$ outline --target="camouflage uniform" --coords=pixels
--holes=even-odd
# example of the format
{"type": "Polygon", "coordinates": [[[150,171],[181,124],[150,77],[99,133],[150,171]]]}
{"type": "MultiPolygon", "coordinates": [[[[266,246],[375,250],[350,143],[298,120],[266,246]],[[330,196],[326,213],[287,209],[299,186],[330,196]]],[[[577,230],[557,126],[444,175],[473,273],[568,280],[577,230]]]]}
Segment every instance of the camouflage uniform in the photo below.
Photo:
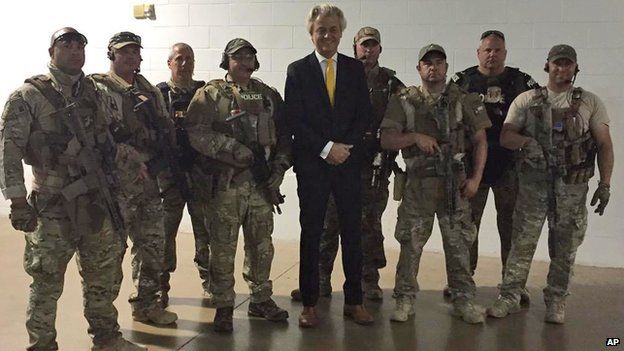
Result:
{"type": "Polygon", "coordinates": [[[548,218],[549,231],[552,236],[552,254],[544,297],[547,305],[564,302],[566,297],[578,246],[582,243],[587,226],[586,198],[588,189],[588,181],[594,173],[595,144],[589,128],[596,123],[609,123],[605,107],[599,99],[592,93],[576,88],[551,98],[545,87],[524,93],[515,100],[509,113],[523,117],[506,123],[521,124],[521,134],[535,139],[537,143],[530,143],[519,152],[519,183],[518,202],[514,213],[513,240],[501,288],[501,296],[517,303],[521,289],[526,283],[532,260],[544,222],[548,218]]]}
{"type": "Polygon", "coordinates": [[[57,350],[55,323],[57,302],[62,293],[67,265],[75,252],[83,288],[84,314],[89,324],[88,330],[96,347],[121,340],[114,301],[118,295],[122,278],[121,262],[125,245],[113,227],[97,185],[87,182],[89,175],[78,161],[78,155],[82,149],[67,121],[67,111],[59,111],[71,103],[77,103],[76,112],[84,123],[86,132],[97,141],[98,151],[107,138],[105,118],[101,111],[94,86],[81,74],[71,77],[50,64],[50,74],[34,77],[12,94],[5,105],[0,136],[0,186],[6,199],[27,196],[24,185],[22,160],[31,165],[34,177],[33,189],[28,200],[37,213],[37,229],[25,235],[24,269],[32,278],[26,320],[30,343],[28,350],[57,350]],[[73,186],[83,182],[81,191],[73,186]]]}
{"type": "MultiPolygon", "coordinates": [[[[111,130],[116,141],[129,145],[136,150],[119,156],[119,174],[121,189],[118,199],[121,206],[127,233],[133,243],[131,251],[132,263],[132,276],[136,290],[129,299],[132,305],[134,314],[156,308],[160,285],[160,275],[163,270],[164,248],[164,231],[163,210],[156,175],[166,174],[167,166],[161,155],[161,150],[156,137],[155,127],[148,122],[147,113],[153,113],[157,115],[154,119],[164,124],[168,123],[164,101],[160,91],[149,83],[142,75],[137,74],[133,85],[129,84],[113,72],[105,74],[94,74],[89,77],[95,81],[97,87],[102,93],[106,107],[114,120],[111,130]],[[134,156],[148,166],[150,176],[141,182],[136,180],[138,170],[131,161],[134,156]],[[148,112],[141,108],[135,111],[135,105],[143,101],[147,104],[152,104],[152,111],[148,112]]],[[[160,178],[160,186],[164,188],[170,186],[160,178]]]]}
{"type": "Polygon", "coordinates": [[[234,262],[239,230],[243,228],[245,255],[243,277],[250,287],[252,303],[261,303],[271,299],[272,283],[269,277],[274,251],[271,236],[273,229],[273,207],[267,196],[266,186],[254,180],[250,149],[237,136],[241,131],[225,122],[226,118],[233,116],[240,118],[258,117],[255,145],[260,155],[255,156],[257,163],[263,156],[267,158],[271,173],[283,172],[290,167],[290,143],[287,132],[283,131],[283,122],[279,119],[282,100],[276,91],[258,80],[252,78],[247,89],[242,89],[234,83],[222,80],[213,80],[197,91],[189,107],[185,123],[191,144],[200,154],[195,163],[206,173],[200,196],[210,199],[205,208],[210,235],[210,268],[212,300],[218,309],[234,306],[234,262]],[[246,150],[246,158],[239,158],[241,150],[246,150]]]}
{"type": "MultiPolygon", "coordinates": [[[[394,161],[396,153],[387,151],[381,152],[377,132],[387,106],[389,97],[404,87],[403,83],[395,76],[395,72],[387,68],[376,65],[367,75],[367,80],[374,118],[371,125],[365,135],[368,151],[366,155],[367,161],[361,171],[362,191],[362,205],[363,261],[362,274],[363,288],[365,292],[372,288],[378,287],[379,275],[378,269],[386,267],[386,259],[383,246],[384,239],[381,220],[388,201],[388,192],[389,178],[395,165],[394,161]],[[382,163],[373,167],[373,162],[378,154],[382,163]],[[375,175],[375,184],[373,184],[373,174],[377,172],[381,172],[375,175]]],[[[325,220],[325,229],[321,238],[320,247],[319,270],[321,293],[331,292],[331,274],[338,249],[340,227],[335,203],[332,195],[330,195],[325,220]]]]}
{"type": "MultiPolygon", "coordinates": [[[[423,248],[431,234],[435,214],[437,215],[444,247],[449,288],[454,299],[463,298],[472,299],[475,293],[475,285],[471,275],[469,261],[469,248],[475,239],[476,229],[471,217],[469,201],[460,196],[457,186],[454,191],[455,212],[450,215],[446,188],[447,182],[440,169],[439,155],[427,156],[414,145],[401,150],[407,166],[407,180],[399,208],[395,236],[401,246],[399,261],[397,265],[395,293],[399,301],[403,299],[413,300],[418,290],[417,276],[423,248]]],[[[470,155],[470,140],[464,140],[477,131],[491,125],[484,108],[477,94],[468,94],[453,84],[448,84],[446,92],[448,99],[448,107],[443,107],[442,97],[435,98],[422,88],[411,87],[403,90],[400,96],[391,97],[381,126],[382,130],[388,128],[403,132],[416,132],[428,135],[436,138],[441,149],[454,158],[463,153],[470,155]],[[444,124],[448,124],[449,136],[445,142],[443,135],[444,124]],[[438,115],[448,113],[448,118],[436,117],[436,109],[438,115]]],[[[456,185],[465,177],[461,161],[452,167],[456,185]]],[[[470,166],[470,162],[463,160],[463,164],[470,166]]]]}
{"type": "MultiPolygon", "coordinates": [[[[451,80],[470,93],[478,93],[485,106],[492,125],[486,132],[488,144],[488,154],[481,184],[476,195],[470,199],[472,214],[478,232],[490,189],[493,193],[497,215],[497,225],[501,246],[501,253],[502,271],[504,271],[505,264],[511,246],[512,216],[515,204],[517,188],[517,177],[513,165],[513,152],[499,145],[500,134],[505,117],[512,101],[522,92],[538,87],[532,77],[516,68],[505,67],[502,74],[492,77],[485,76],[479,72],[478,66],[473,66],[454,75],[451,80]]],[[[477,267],[478,255],[478,234],[470,250],[471,270],[473,274],[477,267]]]]}
{"type": "Polygon", "coordinates": [[[200,183],[193,179],[193,175],[202,172],[198,167],[192,167],[197,153],[190,145],[187,132],[182,125],[186,115],[186,111],[194,93],[204,85],[205,81],[193,81],[193,88],[185,89],[178,87],[171,80],[157,85],[163,96],[171,118],[175,124],[178,156],[179,164],[191,197],[185,200],[177,185],[165,190],[163,196],[165,239],[165,246],[164,269],[161,276],[161,299],[166,302],[170,288],[170,273],[175,271],[177,262],[176,253],[176,237],[183,213],[186,204],[191,220],[195,242],[195,254],[194,261],[198,269],[204,291],[208,293],[210,284],[209,265],[210,249],[209,245],[210,240],[205,221],[203,205],[206,199],[200,199],[195,189],[200,187],[200,183]]]}

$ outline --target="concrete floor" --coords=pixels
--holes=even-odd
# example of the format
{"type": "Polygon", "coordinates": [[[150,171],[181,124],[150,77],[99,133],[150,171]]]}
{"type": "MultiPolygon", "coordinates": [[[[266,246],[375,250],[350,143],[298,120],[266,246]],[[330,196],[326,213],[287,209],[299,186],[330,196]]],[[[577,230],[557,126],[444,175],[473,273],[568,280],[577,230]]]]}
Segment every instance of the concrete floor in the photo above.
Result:
{"type": "MultiPolygon", "coordinates": [[[[181,317],[172,328],[159,328],[132,321],[127,297],[132,290],[128,254],[124,262],[125,279],[116,305],[119,310],[119,322],[126,338],[149,346],[149,350],[300,350],[548,350],[604,350],[606,337],[624,338],[624,270],[578,266],[568,302],[566,325],[556,326],[543,323],[544,306],[541,293],[548,265],[543,262],[534,262],[528,286],[533,299],[531,307],[502,320],[488,320],[485,325],[473,326],[454,319],[448,314],[449,306],[440,293],[445,283],[443,255],[436,253],[426,253],[423,258],[419,280],[422,291],[418,295],[415,318],[403,324],[391,323],[389,319],[393,305],[391,294],[398,251],[388,250],[388,267],[382,270],[381,286],[385,291],[384,303],[365,303],[377,320],[373,326],[364,328],[342,318],[343,297],[340,291],[335,291],[331,298],[322,298],[319,304],[322,326],[312,330],[301,330],[296,323],[302,305],[290,301],[289,292],[298,285],[298,242],[276,241],[276,253],[272,273],[276,303],[290,312],[289,323],[274,323],[247,317],[248,290],[241,276],[242,252],[239,246],[236,278],[237,304],[234,315],[234,333],[230,335],[216,334],[210,329],[215,310],[202,305],[200,281],[192,261],[192,235],[180,234],[179,239],[179,255],[178,270],[172,277],[171,308],[181,317]]],[[[0,264],[3,268],[0,279],[3,285],[0,301],[0,350],[23,350],[27,342],[24,320],[30,278],[22,269],[23,236],[11,228],[7,218],[0,219],[0,264]]],[[[57,317],[58,340],[61,350],[89,350],[91,343],[86,331],[87,325],[82,315],[80,280],[75,263],[71,262],[66,276],[65,291],[59,302],[59,313],[57,317]]],[[[500,264],[498,259],[482,257],[475,277],[478,287],[477,301],[485,306],[493,301],[497,293],[495,286],[499,282],[500,264]]],[[[341,269],[338,265],[333,278],[334,289],[341,290],[342,278],[341,269]]],[[[612,350],[624,349],[621,345],[612,350]]]]}

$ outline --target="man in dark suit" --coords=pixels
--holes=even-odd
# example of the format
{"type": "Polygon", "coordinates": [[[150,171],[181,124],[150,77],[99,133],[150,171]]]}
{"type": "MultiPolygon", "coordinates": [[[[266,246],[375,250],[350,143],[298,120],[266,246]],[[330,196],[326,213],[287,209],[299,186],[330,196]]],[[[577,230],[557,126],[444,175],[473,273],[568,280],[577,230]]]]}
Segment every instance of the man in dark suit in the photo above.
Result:
{"type": "Polygon", "coordinates": [[[304,308],[299,318],[299,326],[304,327],[315,327],[319,322],[315,308],[319,295],[319,247],[329,195],[333,194],[337,206],[342,236],[341,242],[343,265],[346,280],[343,286],[345,295],[344,314],[359,324],[371,324],[374,320],[362,304],[361,275],[362,271],[361,232],[361,193],[359,181],[362,155],[362,141],[365,130],[370,121],[371,109],[364,69],[359,61],[336,52],[346,24],[342,11],[334,5],[316,5],[309,13],[307,27],[316,49],[313,53],[289,65],[285,89],[285,111],[294,135],[293,146],[294,168],[297,176],[300,205],[301,242],[300,247],[300,287],[304,308]]]}

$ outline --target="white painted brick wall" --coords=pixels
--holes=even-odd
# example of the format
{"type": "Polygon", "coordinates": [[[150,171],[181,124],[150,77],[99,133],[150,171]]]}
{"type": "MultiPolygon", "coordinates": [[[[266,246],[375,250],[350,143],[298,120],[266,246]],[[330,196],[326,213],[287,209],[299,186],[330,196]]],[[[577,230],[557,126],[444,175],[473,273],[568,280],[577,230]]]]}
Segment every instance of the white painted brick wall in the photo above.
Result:
{"type": "MultiPolygon", "coordinates": [[[[624,210],[621,176],[623,167],[617,155],[624,153],[624,144],[618,136],[624,128],[621,117],[624,113],[624,68],[621,62],[624,55],[624,0],[344,0],[335,2],[344,11],[348,24],[340,46],[341,53],[352,55],[352,37],[362,25],[372,25],[381,30],[383,51],[381,58],[382,64],[396,70],[399,77],[408,85],[420,84],[416,69],[418,48],[432,41],[444,45],[448,54],[449,74],[476,64],[476,50],[480,33],[488,29],[500,29],[506,34],[508,51],[507,63],[529,73],[540,83],[545,83],[546,76],[542,69],[549,48],[556,43],[570,43],[577,48],[581,72],[576,82],[587,89],[596,92],[603,98],[611,116],[616,158],[612,199],[604,217],[590,215],[588,234],[578,256],[578,262],[609,266],[624,266],[620,253],[624,250],[624,238],[621,234],[624,218],[616,215],[624,210]]],[[[167,51],[174,42],[188,42],[196,51],[196,79],[207,80],[224,77],[224,71],[218,67],[225,44],[234,37],[248,38],[257,48],[261,68],[255,75],[279,90],[283,90],[286,69],[289,63],[312,52],[313,47],[305,27],[305,17],[315,1],[278,0],[159,0],[149,2],[156,4],[157,21],[132,19],[133,0],[85,1],[75,0],[59,0],[48,2],[26,1],[4,3],[0,16],[0,31],[10,34],[20,28],[19,39],[11,42],[10,53],[3,56],[3,78],[0,82],[0,95],[4,98],[27,77],[43,71],[48,60],[47,48],[50,34],[64,25],[74,26],[88,36],[86,72],[106,72],[110,65],[105,56],[107,41],[113,33],[129,29],[142,36],[144,45],[142,71],[153,83],[167,80],[169,73],[166,66],[167,51]],[[36,3],[37,11],[30,11],[36,3]]],[[[295,178],[290,174],[286,179],[287,205],[284,210],[295,215],[277,221],[275,237],[297,239],[296,194],[295,178]]],[[[493,206],[489,203],[483,225],[480,243],[484,253],[496,254],[499,250],[494,219],[493,206]]],[[[384,218],[386,237],[391,238],[396,218],[396,203],[391,203],[384,218]]],[[[541,241],[536,257],[544,259],[548,256],[541,241]]],[[[426,248],[437,251],[441,249],[439,240],[433,240],[426,248]]],[[[183,229],[190,230],[190,223],[186,217],[183,229]]],[[[389,239],[387,245],[396,245],[395,240],[389,239]]],[[[590,192],[595,188],[595,181],[591,181],[590,192]]]]}
{"type": "Polygon", "coordinates": [[[230,25],[229,4],[191,4],[189,8],[190,25],[230,25]]]}
{"type": "Polygon", "coordinates": [[[293,30],[291,26],[256,26],[251,29],[248,40],[250,40],[256,49],[283,49],[292,48],[293,34],[293,30]]]}
{"type": "Polygon", "coordinates": [[[529,0],[511,0],[507,2],[507,22],[514,23],[522,23],[529,24],[539,22],[560,22],[562,19],[562,1],[560,0],[555,1],[529,0]]]}
{"type": "Polygon", "coordinates": [[[261,3],[257,4],[247,3],[230,4],[230,18],[232,24],[261,25],[270,25],[272,21],[272,7],[270,3],[261,3]]]}

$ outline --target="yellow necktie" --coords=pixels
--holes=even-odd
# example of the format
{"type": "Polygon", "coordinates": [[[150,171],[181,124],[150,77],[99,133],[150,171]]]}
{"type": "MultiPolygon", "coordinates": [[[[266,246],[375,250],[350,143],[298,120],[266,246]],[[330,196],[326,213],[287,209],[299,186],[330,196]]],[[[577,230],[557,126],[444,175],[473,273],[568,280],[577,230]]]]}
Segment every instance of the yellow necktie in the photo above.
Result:
{"type": "Polygon", "coordinates": [[[335,82],[335,73],[333,63],[333,59],[327,59],[326,62],[327,67],[326,68],[326,86],[331,105],[334,106],[334,102],[335,82]]]}

